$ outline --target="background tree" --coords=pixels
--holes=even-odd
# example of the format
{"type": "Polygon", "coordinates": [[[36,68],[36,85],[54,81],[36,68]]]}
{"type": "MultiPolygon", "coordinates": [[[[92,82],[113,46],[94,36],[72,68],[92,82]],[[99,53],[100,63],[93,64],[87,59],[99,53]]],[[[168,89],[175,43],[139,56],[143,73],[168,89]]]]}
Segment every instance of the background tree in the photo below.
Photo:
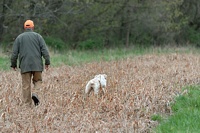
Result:
{"type": "Polygon", "coordinates": [[[200,10],[200,1],[192,0],[183,0],[182,5],[181,3],[180,7],[179,7],[184,17],[185,18],[187,19],[186,24],[182,27],[181,32],[178,37],[177,40],[178,42],[182,43],[183,41],[188,43],[193,44],[197,46],[200,46],[199,42],[200,42],[200,10]]]}
{"type": "Polygon", "coordinates": [[[109,0],[59,0],[55,1],[45,0],[2,0],[0,4],[1,7],[0,12],[0,43],[7,45],[12,43],[13,39],[17,37],[17,35],[23,32],[23,24],[26,19],[32,19],[35,23],[35,31],[42,34],[50,47],[57,49],[64,49],[68,48],[79,49],[94,49],[98,47],[109,47],[124,46],[129,47],[133,45],[141,45],[146,46],[172,44],[176,45],[179,44],[184,44],[188,42],[192,44],[200,41],[199,37],[200,21],[199,6],[200,8],[200,1],[192,0],[176,0],[172,1],[166,0],[109,0]]]}

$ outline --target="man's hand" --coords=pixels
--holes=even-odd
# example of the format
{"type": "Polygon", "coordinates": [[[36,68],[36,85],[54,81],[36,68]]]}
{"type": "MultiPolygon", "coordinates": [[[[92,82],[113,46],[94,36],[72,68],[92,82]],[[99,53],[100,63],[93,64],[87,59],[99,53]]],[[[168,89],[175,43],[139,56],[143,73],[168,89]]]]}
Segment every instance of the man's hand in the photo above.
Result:
{"type": "Polygon", "coordinates": [[[49,69],[49,65],[45,65],[45,69],[48,70],[49,69]]]}
{"type": "Polygon", "coordinates": [[[15,72],[17,69],[16,67],[12,67],[12,68],[15,72]]]}

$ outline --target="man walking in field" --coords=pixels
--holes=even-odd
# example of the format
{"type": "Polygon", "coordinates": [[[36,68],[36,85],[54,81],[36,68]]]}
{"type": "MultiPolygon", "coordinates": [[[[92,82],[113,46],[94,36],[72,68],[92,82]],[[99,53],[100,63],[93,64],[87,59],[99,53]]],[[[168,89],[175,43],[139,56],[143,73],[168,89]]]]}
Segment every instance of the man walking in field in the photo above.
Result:
{"type": "Polygon", "coordinates": [[[48,49],[44,40],[42,36],[39,34],[33,31],[34,29],[34,22],[30,20],[27,20],[24,24],[24,26],[25,32],[19,35],[16,39],[13,46],[13,50],[11,58],[11,66],[15,71],[17,68],[17,60],[19,57],[19,68],[21,69],[22,85],[22,89],[23,103],[27,106],[31,107],[32,105],[32,98],[36,106],[37,105],[39,104],[39,100],[36,94],[32,94],[31,89],[31,78],[34,85],[34,90],[39,90],[42,86],[42,72],[44,69],[42,57],[45,59],[45,69],[48,70],[50,63],[50,58],[48,49]]]}

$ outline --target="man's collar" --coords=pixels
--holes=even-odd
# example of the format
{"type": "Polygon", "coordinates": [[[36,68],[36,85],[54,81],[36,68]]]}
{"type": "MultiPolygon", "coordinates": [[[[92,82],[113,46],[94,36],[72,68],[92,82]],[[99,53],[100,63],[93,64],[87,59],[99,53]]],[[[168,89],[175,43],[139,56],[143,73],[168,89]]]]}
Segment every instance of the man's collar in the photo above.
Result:
{"type": "Polygon", "coordinates": [[[31,28],[26,28],[25,31],[33,31],[33,29],[31,28]]]}

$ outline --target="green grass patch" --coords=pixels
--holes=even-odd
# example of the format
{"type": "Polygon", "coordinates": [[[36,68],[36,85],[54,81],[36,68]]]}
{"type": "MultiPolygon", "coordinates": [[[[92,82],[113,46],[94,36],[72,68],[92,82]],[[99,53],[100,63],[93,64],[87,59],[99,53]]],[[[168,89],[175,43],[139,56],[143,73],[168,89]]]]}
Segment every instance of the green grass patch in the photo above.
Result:
{"type": "Polygon", "coordinates": [[[161,122],[163,118],[162,117],[161,115],[155,114],[151,116],[151,120],[161,122]]]}
{"type": "Polygon", "coordinates": [[[149,51],[146,49],[132,49],[118,48],[114,48],[116,49],[111,49],[95,50],[84,50],[86,51],[78,50],[74,50],[66,51],[65,53],[59,54],[53,54],[52,52],[51,57],[52,65],[56,67],[56,66],[65,65],[79,65],[85,63],[97,61],[105,61],[116,60],[126,58],[131,56],[140,55],[147,53],[149,51]]]}
{"type": "Polygon", "coordinates": [[[10,58],[7,56],[0,56],[0,70],[9,70],[10,68],[10,58]]]}
{"type": "Polygon", "coordinates": [[[168,118],[165,120],[163,119],[160,124],[156,127],[155,132],[158,133],[199,133],[200,127],[200,86],[192,86],[184,88],[188,90],[188,93],[184,95],[179,96],[176,98],[174,104],[173,103],[171,107],[172,107],[173,115],[168,118]]]}
{"type": "MultiPolygon", "coordinates": [[[[177,53],[195,53],[199,54],[200,53],[200,49],[197,49],[193,47],[180,47],[182,48],[174,47],[175,48],[167,46],[165,47],[155,47],[157,48],[152,47],[144,48],[146,47],[134,46],[136,47],[122,48],[112,48],[106,49],[106,48],[99,50],[63,50],[59,52],[56,50],[52,49],[50,50],[51,56],[51,66],[53,67],[57,67],[63,65],[71,65],[69,66],[79,65],[85,63],[97,61],[106,61],[117,60],[126,58],[131,57],[131,58],[137,56],[147,54],[167,54],[176,52],[177,53]]],[[[10,68],[10,61],[9,57],[2,54],[0,54],[0,70],[9,70],[10,68]]]]}
{"type": "Polygon", "coordinates": [[[51,55],[52,66],[57,67],[55,66],[66,65],[79,65],[83,63],[86,63],[96,61],[104,61],[117,60],[126,58],[131,57],[131,58],[139,55],[150,54],[160,54],[179,53],[193,53],[198,54],[200,53],[200,49],[197,49],[193,47],[183,47],[179,48],[175,47],[176,48],[168,47],[163,47],[165,48],[159,47],[155,47],[157,48],[151,47],[147,48],[139,47],[131,47],[129,48],[115,48],[111,49],[93,50],[71,50],[63,52],[59,54],[58,53],[54,54],[53,51],[51,55]]]}

